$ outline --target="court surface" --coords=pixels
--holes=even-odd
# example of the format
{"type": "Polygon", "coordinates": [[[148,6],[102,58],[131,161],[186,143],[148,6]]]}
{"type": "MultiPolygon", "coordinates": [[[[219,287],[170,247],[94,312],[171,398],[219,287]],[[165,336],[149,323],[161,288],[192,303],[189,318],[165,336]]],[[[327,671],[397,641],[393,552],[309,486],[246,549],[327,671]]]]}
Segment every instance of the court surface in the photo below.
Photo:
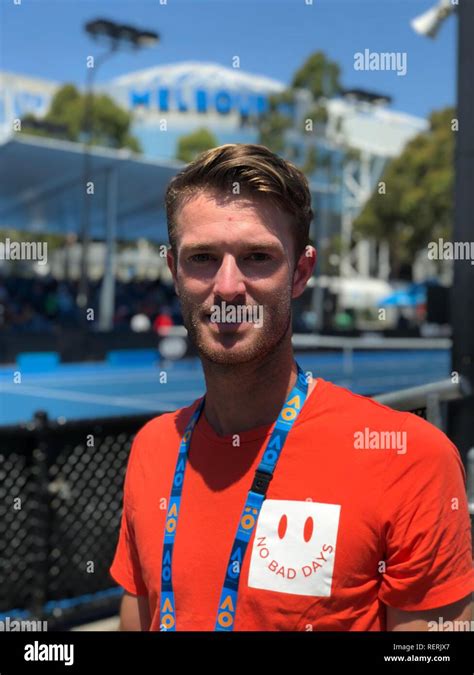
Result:
{"type": "MultiPolygon", "coordinates": [[[[178,362],[133,363],[133,359],[128,363],[97,363],[59,364],[50,368],[21,368],[12,365],[0,368],[0,425],[30,421],[37,410],[46,411],[50,418],[78,419],[170,411],[187,405],[204,393],[204,379],[200,362],[196,359],[185,359],[178,362]],[[166,372],[167,382],[160,382],[160,372],[166,372]]],[[[451,370],[449,349],[415,350],[355,352],[351,362],[340,352],[296,353],[296,357],[304,371],[346,387],[357,393],[371,395],[419,385],[448,377],[451,370]]]]}

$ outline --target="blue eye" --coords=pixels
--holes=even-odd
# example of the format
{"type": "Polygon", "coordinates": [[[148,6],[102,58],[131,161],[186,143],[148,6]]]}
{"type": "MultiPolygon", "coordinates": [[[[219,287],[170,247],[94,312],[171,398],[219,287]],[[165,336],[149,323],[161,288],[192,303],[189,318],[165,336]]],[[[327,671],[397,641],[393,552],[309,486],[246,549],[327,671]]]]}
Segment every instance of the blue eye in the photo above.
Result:
{"type": "MultiPolygon", "coordinates": [[[[263,252],[254,252],[245,257],[247,260],[251,260],[257,262],[263,262],[271,259],[271,256],[263,252]]],[[[209,262],[211,258],[211,254],[205,253],[201,253],[197,254],[194,254],[187,259],[192,262],[199,263],[204,263],[209,262]]]]}
{"type": "Polygon", "coordinates": [[[257,252],[250,254],[249,258],[250,257],[255,256],[260,256],[257,261],[264,261],[270,259],[270,257],[268,254],[261,252],[257,252]]]}
{"type": "Polygon", "coordinates": [[[201,253],[199,254],[194,254],[194,255],[190,257],[190,260],[194,262],[207,262],[209,258],[209,254],[201,253]]]}

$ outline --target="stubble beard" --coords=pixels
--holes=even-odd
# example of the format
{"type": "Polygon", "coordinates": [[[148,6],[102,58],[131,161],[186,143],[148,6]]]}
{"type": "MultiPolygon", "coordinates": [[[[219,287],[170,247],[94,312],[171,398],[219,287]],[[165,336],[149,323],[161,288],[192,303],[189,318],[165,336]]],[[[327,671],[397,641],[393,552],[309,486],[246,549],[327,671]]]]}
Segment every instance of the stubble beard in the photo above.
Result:
{"type": "Polygon", "coordinates": [[[180,289],[180,299],[183,322],[188,332],[189,338],[193,343],[198,351],[200,359],[211,363],[231,366],[241,364],[246,364],[263,360],[271,353],[277,350],[286,337],[291,323],[291,299],[288,288],[280,293],[275,298],[271,305],[263,305],[261,309],[263,318],[261,326],[252,325],[247,328],[244,337],[227,334],[222,337],[210,335],[210,330],[203,320],[202,307],[197,305],[180,289]]]}

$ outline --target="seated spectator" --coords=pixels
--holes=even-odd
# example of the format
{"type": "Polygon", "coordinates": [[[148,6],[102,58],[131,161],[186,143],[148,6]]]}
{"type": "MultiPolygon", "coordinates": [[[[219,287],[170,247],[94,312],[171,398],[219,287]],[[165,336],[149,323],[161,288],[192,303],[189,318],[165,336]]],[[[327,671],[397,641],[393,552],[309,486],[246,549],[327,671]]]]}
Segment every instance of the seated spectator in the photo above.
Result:
{"type": "Polygon", "coordinates": [[[171,311],[169,307],[165,305],[162,308],[159,314],[158,314],[153,322],[153,329],[157,334],[161,335],[165,335],[169,332],[169,328],[174,325],[173,320],[171,316],[171,311]]]}

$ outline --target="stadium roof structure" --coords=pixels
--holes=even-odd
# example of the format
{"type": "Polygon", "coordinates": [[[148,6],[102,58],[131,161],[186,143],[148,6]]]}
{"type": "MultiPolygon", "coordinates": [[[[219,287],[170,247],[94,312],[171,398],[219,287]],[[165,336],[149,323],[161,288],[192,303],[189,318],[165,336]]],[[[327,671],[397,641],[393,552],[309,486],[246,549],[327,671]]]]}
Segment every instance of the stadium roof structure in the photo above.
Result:
{"type": "MultiPolygon", "coordinates": [[[[9,229],[40,234],[80,234],[85,198],[85,157],[84,144],[20,133],[0,140],[0,229],[9,229]]],[[[143,238],[160,243],[168,241],[164,197],[169,180],[186,164],[175,160],[158,160],[137,154],[127,149],[115,149],[93,146],[89,150],[90,169],[88,175],[94,184],[94,195],[88,195],[90,237],[97,240],[106,239],[107,197],[109,186],[108,175],[115,173],[117,197],[113,206],[116,237],[118,241],[131,241],[143,238]]],[[[310,183],[310,189],[313,195],[320,191],[317,185],[310,183]]]]}
{"type": "MultiPolygon", "coordinates": [[[[35,136],[28,136],[22,133],[4,139],[0,146],[0,229],[10,228],[29,232],[67,234],[80,231],[86,179],[84,172],[85,157],[83,144],[35,136]]],[[[167,241],[167,235],[164,205],[164,194],[169,181],[184,164],[176,161],[156,161],[123,149],[119,150],[94,146],[90,150],[90,175],[94,185],[94,195],[88,195],[90,210],[90,231],[92,238],[105,239],[107,176],[116,171],[118,197],[116,206],[117,236],[118,240],[133,240],[142,237],[158,242],[167,241]]]]}
{"type": "Polygon", "coordinates": [[[184,61],[175,63],[157,66],[132,72],[108,81],[107,86],[148,86],[158,83],[162,86],[183,87],[200,87],[212,89],[218,88],[235,89],[239,91],[276,93],[284,90],[286,86],[283,82],[267,77],[245,72],[237,68],[230,68],[214,62],[190,61],[184,61]]]}

